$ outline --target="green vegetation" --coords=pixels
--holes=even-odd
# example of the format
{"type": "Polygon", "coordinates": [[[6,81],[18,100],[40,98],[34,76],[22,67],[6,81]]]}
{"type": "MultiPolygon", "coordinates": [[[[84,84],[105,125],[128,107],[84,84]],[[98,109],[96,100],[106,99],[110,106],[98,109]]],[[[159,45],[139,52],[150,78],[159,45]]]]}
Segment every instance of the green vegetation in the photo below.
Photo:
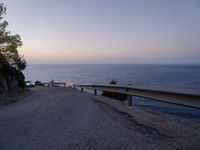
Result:
{"type": "MultiPolygon", "coordinates": [[[[22,43],[19,35],[10,35],[12,34],[8,31],[6,31],[6,27],[8,26],[8,22],[3,20],[3,15],[5,15],[7,10],[5,5],[2,3],[0,3],[0,77],[4,77],[6,80],[7,84],[9,83],[8,78],[11,78],[17,81],[19,87],[23,88],[25,87],[24,76],[22,72],[26,67],[26,62],[22,55],[20,56],[17,49],[18,48],[22,45],[22,43]]],[[[0,85],[1,87],[1,83],[0,85]]]]}
{"type": "MultiPolygon", "coordinates": [[[[115,99],[119,100],[124,101],[128,99],[128,95],[119,93],[110,92],[104,91],[103,93],[102,91],[102,96],[104,96],[115,99]]],[[[115,85],[117,84],[117,81],[116,81],[112,79],[110,83],[110,84],[115,85]]]]}

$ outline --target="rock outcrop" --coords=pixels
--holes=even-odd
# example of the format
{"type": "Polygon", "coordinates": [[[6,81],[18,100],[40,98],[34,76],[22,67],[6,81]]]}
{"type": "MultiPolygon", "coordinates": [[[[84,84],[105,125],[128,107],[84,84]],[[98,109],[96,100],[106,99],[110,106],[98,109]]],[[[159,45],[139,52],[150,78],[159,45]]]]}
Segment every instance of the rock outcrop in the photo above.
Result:
{"type": "Polygon", "coordinates": [[[10,76],[6,76],[0,73],[0,94],[10,93],[11,91],[11,93],[14,92],[14,93],[17,92],[21,91],[23,89],[19,88],[19,86],[18,81],[14,78],[10,76]]]}

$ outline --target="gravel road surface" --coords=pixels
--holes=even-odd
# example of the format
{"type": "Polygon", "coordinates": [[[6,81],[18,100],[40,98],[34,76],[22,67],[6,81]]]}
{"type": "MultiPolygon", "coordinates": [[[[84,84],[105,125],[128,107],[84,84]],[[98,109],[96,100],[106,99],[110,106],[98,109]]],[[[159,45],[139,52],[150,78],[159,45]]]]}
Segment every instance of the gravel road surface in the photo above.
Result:
{"type": "Polygon", "coordinates": [[[102,150],[145,150],[152,149],[150,150],[181,149],[200,149],[199,138],[199,131],[193,134],[193,137],[189,137],[187,138],[194,138],[182,143],[181,142],[181,137],[177,137],[175,138],[161,132],[155,128],[137,122],[137,120],[133,120],[130,116],[125,113],[121,113],[105,104],[94,100],[94,96],[77,91],[72,89],[55,87],[57,88],[38,87],[33,89],[29,96],[9,105],[3,106],[0,107],[0,150],[89,150],[93,149],[102,150]]]}

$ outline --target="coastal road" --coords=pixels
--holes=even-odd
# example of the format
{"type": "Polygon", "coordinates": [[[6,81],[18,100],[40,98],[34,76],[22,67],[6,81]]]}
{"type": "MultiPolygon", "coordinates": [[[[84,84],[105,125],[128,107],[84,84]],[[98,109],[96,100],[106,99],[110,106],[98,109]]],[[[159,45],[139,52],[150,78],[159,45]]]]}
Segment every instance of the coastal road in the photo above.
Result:
{"type": "Polygon", "coordinates": [[[31,95],[19,101],[6,106],[0,107],[0,150],[89,150],[93,149],[106,150],[116,150],[120,149],[125,150],[142,150],[153,149],[151,150],[162,149],[188,149],[190,145],[181,145],[177,143],[169,137],[159,132],[153,128],[148,128],[148,126],[140,124],[133,120],[127,115],[119,112],[102,103],[93,100],[95,96],[66,88],[60,88],[36,87],[31,95]]]}

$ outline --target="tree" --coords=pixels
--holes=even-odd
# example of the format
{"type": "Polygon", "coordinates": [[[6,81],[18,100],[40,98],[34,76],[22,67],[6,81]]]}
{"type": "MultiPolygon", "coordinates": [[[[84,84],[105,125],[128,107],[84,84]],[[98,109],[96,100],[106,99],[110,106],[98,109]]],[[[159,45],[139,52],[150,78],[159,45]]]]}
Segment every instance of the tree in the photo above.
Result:
{"type": "Polygon", "coordinates": [[[23,57],[20,56],[17,49],[18,47],[22,46],[22,44],[20,36],[18,34],[14,35],[11,35],[9,31],[6,31],[6,27],[8,26],[8,22],[6,21],[2,21],[3,17],[2,17],[5,13],[6,15],[6,6],[2,3],[0,3],[0,53],[6,60],[9,64],[15,67],[20,71],[24,70],[26,67],[26,62],[23,57]]]}
{"type": "Polygon", "coordinates": [[[16,68],[20,71],[23,71],[26,67],[27,63],[25,59],[24,60],[23,56],[21,56],[17,54],[18,55],[15,55],[14,59],[13,57],[14,62],[13,66],[14,64],[15,67],[16,68]]]}
{"type": "Polygon", "coordinates": [[[7,21],[3,21],[3,15],[5,15],[7,10],[5,5],[2,3],[0,3],[0,75],[3,75],[7,81],[11,78],[14,78],[17,82],[18,80],[18,85],[23,88],[25,87],[25,83],[24,80],[25,78],[22,72],[26,67],[26,60],[22,57],[24,56],[19,55],[18,50],[17,50],[22,44],[20,36],[17,34],[12,36],[10,32],[6,30],[7,25],[8,27],[8,23],[7,21]]]}

